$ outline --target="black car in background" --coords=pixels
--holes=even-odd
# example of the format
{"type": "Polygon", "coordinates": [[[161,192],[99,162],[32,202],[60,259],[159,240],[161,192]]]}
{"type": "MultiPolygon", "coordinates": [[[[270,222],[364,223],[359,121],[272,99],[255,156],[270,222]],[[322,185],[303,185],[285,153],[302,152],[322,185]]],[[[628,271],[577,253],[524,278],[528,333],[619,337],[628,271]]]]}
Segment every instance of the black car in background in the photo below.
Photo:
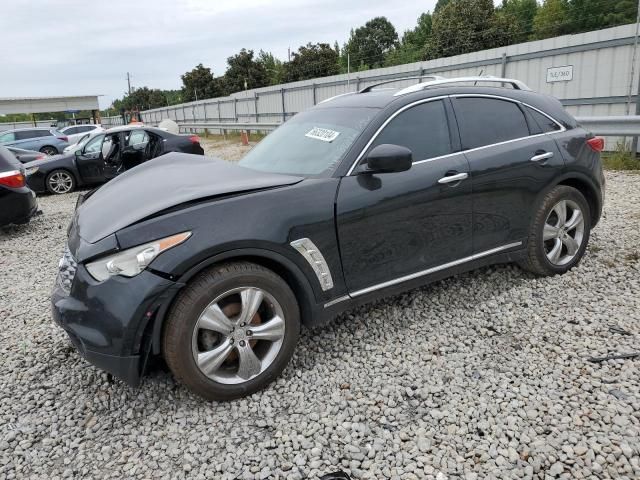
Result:
{"type": "Polygon", "coordinates": [[[139,382],[149,355],[162,355],[177,379],[208,399],[229,399],[250,394],[274,381],[292,357],[301,326],[322,324],[348,308],[461,272],[494,263],[514,262],[539,275],[561,274],[576,266],[585,252],[591,231],[601,216],[604,182],[600,159],[603,141],[579,126],[556,99],[533,92],[516,80],[475,77],[428,81],[401,90],[369,88],[325,101],[293,117],[264,139],[237,164],[173,153],[125,174],[94,192],[79,206],[70,225],[68,242],[52,296],[54,318],[88,360],[132,384],[139,382]]]}
{"type": "Polygon", "coordinates": [[[34,161],[41,161],[48,158],[47,154],[37,151],[23,149],[15,147],[5,147],[22,163],[28,163],[34,161]]]}
{"type": "Polygon", "coordinates": [[[179,152],[203,155],[204,151],[199,143],[200,139],[195,135],[176,135],[157,128],[134,126],[125,126],[111,129],[101,134],[95,134],[82,148],[71,153],[55,156],[25,164],[27,169],[29,185],[34,191],[61,194],[71,192],[77,187],[104,183],[124,172],[129,170],[145,162],[170,152],[179,152]]]}
{"type": "Polygon", "coordinates": [[[24,167],[6,147],[0,146],[0,226],[11,224],[18,224],[27,223],[37,210],[38,206],[35,193],[26,185],[26,176],[24,167]]]}

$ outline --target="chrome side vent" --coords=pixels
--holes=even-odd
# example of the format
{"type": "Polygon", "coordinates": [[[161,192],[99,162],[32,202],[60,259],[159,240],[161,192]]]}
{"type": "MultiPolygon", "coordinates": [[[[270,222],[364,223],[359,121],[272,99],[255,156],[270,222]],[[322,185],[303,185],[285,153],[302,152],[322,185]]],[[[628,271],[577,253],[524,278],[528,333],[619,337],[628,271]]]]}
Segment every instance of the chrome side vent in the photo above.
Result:
{"type": "Polygon", "coordinates": [[[308,238],[301,238],[290,243],[290,245],[302,255],[312,268],[318,280],[323,291],[330,290],[334,285],[328,265],[323,255],[312,241],[308,238]]]}

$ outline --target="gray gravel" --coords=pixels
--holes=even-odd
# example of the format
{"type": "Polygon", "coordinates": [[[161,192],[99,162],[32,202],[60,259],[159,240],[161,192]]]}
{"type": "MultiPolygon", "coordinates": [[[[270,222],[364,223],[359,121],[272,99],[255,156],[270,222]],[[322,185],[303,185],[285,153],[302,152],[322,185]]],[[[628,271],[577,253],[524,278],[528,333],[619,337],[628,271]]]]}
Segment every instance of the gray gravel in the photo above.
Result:
{"type": "Polygon", "coordinates": [[[80,360],[50,319],[48,297],[76,195],[41,198],[44,214],[28,226],[0,229],[0,478],[220,478],[225,479],[314,478],[338,467],[358,478],[502,479],[509,478],[640,478],[640,358],[590,363],[587,358],[640,351],[640,175],[608,173],[606,212],[582,265],[563,277],[536,278],[513,266],[487,268],[352,311],[324,328],[303,334],[292,364],[272,387],[247,399],[224,404],[206,403],[182,388],[165,371],[156,371],[135,391],[80,360]]]}

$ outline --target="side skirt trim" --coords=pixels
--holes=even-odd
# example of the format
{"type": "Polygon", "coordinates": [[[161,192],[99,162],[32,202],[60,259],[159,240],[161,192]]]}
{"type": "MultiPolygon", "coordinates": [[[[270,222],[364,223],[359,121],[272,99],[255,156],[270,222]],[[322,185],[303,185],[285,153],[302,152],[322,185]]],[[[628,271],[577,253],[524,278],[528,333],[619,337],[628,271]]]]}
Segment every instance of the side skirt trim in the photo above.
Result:
{"type": "Polygon", "coordinates": [[[350,297],[356,297],[381,289],[421,277],[433,273],[468,262],[509,249],[522,245],[522,241],[518,241],[488,250],[466,257],[418,272],[365,288],[354,292],[350,292],[350,297]]]}

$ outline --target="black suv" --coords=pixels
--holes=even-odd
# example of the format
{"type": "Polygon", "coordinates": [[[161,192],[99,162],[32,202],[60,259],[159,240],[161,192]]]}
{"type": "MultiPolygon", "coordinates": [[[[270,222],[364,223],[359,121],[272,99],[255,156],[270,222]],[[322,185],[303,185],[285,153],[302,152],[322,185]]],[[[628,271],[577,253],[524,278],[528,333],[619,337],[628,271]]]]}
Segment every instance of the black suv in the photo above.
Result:
{"type": "Polygon", "coordinates": [[[540,275],[562,274],[579,263],[602,209],[604,181],[599,153],[604,143],[579,126],[556,99],[530,91],[519,81],[484,77],[426,81],[401,90],[374,87],[330,99],[292,118],[258,144],[239,164],[173,152],[125,173],[87,197],[74,214],[52,299],[55,321],[65,329],[80,352],[92,363],[135,385],[139,382],[149,356],[162,356],[178,380],[208,399],[230,399],[255,392],[276,378],[292,357],[301,325],[315,326],[356,305],[487,264],[513,261],[540,275]]]}

